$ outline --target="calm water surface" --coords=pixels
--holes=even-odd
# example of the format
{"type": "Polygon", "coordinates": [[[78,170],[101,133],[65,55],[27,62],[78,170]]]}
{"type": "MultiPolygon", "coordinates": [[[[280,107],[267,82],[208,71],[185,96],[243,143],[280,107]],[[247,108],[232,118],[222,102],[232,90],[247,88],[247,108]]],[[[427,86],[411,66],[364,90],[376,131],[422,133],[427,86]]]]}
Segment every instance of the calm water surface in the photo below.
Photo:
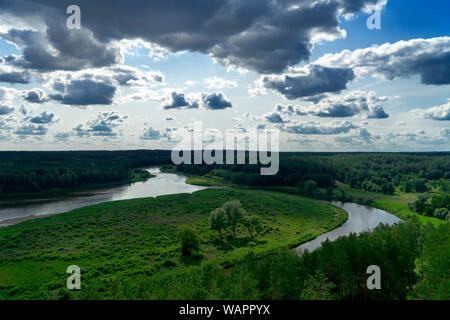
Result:
{"type": "Polygon", "coordinates": [[[205,187],[186,184],[187,177],[181,175],[164,173],[160,172],[159,168],[151,168],[146,170],[157,176],[146,181],[129,184],[115,187],[70,193],[50,199],[23,199],[7,202],[0,203],[0,226],[4,226],[16,223],[24,219],[70,211],[81,207],[110,201],[149,197],[154,197],[162,195],[181,193],[190,193],[200,190],[205,189],[205,187]]]}
{"type": "Polygon", "coordinates": [[[296,248],[297,253],[301,254],[306,249],[310,252],[321,246],[321,243],[327,240],[333,241],[342,236],[346,236],[352,233],[359,233],[363,231],[372,230],[382,223],[384,224],[391,225],[401,222],[402,220],[391,214],[385,211],[378,209],[353,203],[348,203],[332,202],[332,204],[341,208],[348,212],[348,220],[341,226],[331,231],[321,235],[313,240],[303,244],[296,248]]]}

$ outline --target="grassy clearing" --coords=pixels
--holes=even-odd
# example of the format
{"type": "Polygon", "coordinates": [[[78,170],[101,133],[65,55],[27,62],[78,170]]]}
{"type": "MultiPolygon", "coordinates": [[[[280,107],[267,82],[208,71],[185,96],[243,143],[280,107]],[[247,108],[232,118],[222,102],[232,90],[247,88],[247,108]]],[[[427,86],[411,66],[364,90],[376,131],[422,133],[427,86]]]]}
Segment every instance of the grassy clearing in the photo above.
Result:
{"type": "Polygon", "coordinates": [[[102,292],[110,281],[119,277],[133,283],[134,278],[145,276],[149,277],[182,272],[214,260],[223,266],[228,266],[243,258],[251,248],[255,254],[261,256],[279,247],[294,247],[340,225],[346,221],[348,215],[341,209],[309,199],[289,194],[256,190],[208,189],[189,194],[181,194],[104,203],[45,218],[26,221],[16,225],[0,229],[0,299],[46,299],[77,298],[80,293],[68,291],[65,287],[67,277],[66,268],[70,265],[79,265],[83,271],[82,284],[96,289],[96,296],[102,297],[102,292]],[[239,230],[237,240],[227,233],[224,240],[219,241],[217,233],[209,228],[208,219],[210,211],[230,200],[240,200],[245,210],[250,214],[256,214],[261,218],[264,232],[255,240],[251,240],[244,229],[239,230]],[[200,236],[203,259],[192,261],[181,259],[178,232],[187,227],[192,228],[200,236]]]}

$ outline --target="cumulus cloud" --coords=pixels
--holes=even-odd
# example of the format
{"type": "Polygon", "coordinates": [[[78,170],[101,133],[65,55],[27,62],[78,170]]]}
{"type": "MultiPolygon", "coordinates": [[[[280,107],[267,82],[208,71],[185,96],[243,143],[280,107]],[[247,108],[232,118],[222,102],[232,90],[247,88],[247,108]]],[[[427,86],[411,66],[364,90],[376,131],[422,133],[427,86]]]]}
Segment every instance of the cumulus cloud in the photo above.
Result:
{"type": "Polygon", "coordinates": [[[203,81],[208,89],[215,89],[232,88],[236,88],[237,86],[237,82],[232,80],[228,80],[218,77],[214,77],[210,78],[207,78],[203,81]]]}
{"type": "Polygon", "coordinates": [[[152,127],[148,127],[143,129],[143,133],[141,134],[140,139],[145,140],[159,140],[161,137],[162,136],[160,130],[153,129],[152,127]]]}
{"type": "Polygon", "coordinates": [[[424,111],[423,110],[423,114],[426,119],[430,119],[440,121],[449,121],[450,119],[450,98],[447,103],[442,105],[433,107],[424,111]]]}
{"type": "Polygon", "coordinates": [[[387,101],[388,97],[377,97],[374,91],[365,92],[363,91],[355,91],[344,95],[327,95],[317,102],[309,106],[276,105],[275,111],[291,115],[313,115],[319,117],[337,117],[335,118],[352,117],[361,114],[365,114],[367,118],[381,119],[390,117],[379,103],[387,101]]]}
{"type": "Polygon", "coordinates": [[[38,88],[33,88],[35,89],[27,90],[26,90],[22,92],[22,96],[24,100],[30,103],[43,103],[48,101],[49,100],[44,91],[38,88]]]}
{"type": "Polygon", "coordinates": [[[35,116],[32,116],[28,118],[26,118],[30,123],[37,124],[50,124],[56,122],[57,120],[54,114],[52,113],[48,113],[45,111],[35,116]]]}
{"type": "Polygon", "coordinates": [[[117,64],[122,58],[118,41],[125,39],[141,39],[171,53],[186,50],[208,54],[222,64],[253,70],[262,73],[277,73],[288,67],[308,59],[314,43],[323,40],[331,40],[345,36],[345,32],[339,28],[339,16],[363,11],[368,5],[383,4],[385,0],[359,0],[307,1],[300,3],[289,0],[284,1],[258,0],[229,0],[186,2],[181,0],[153,1],[139,1],[131,6],[127,3],[120,1],[113,1],[108,7],[108,14],[105,14],[103,4],[95,1],[81,0],[76,3],[88,14],[83,15],[82,30],[70,30],[65,27],[65,12],[60,9],[65,6],[58,1],[28,0],[5,0],[0,3],[0,9],[3,14],[18,18],[22,25],[40,24],[42,30],[11,28],[0,36],[22,48],[22,54],[12,59],[11,63],[26,68],[41,70],[78,70],[85,68],[108,66],[117,64]],[[123,19],[124,11],[134,19],[123,19]]]}
{"type": "Polygon", "coordinates": [[[347,88],[347,84],[354,79],[354,75],[353,70],[346,68],[341,68],[325,67],[318,65],[310,65],[310,66],[293,70],[289,74],[265,76],[261,79],[265,88],[270,89],[278,93],[291,100],[301,98],[313,96],[324,93],[339,92],[347,88]]]}
{"type": "Polygon", "coordinates": [[[25,123],[27,124],[23,124],[17,128],[14,132],[15,134],[25,136],[29,136],[27,135],[34,136],[42,136],[47,134],[48,133],[48,129],[45,125],[39,124],[35,124],[25,123]]]}
{"type": "Polygon", "coordinates": [[[213,93],[204,93],[201,95],[201,99],[203,107],[207,109],[214,110],[218,110],[225,109],[233,107],[232,106],[231,102],[229,101],[223,93],[211,92],[213,93]]]}
{"type": "Polygon", "coordinates": [[[198,102],[191,98],[186,97],[185,94],[177,92],[173,92],[168,96],[166,97],[161,105],[163,109],[195,109],[199,108],[199,106],[198,102]]]}
{"type": "Polygon", "coordinates": [[[351,122],[347,121],[336,121],[328,123],[323,123],[311,121],[309,122],[305,122],[293,121],[279,126],[279,129],[288,133],[298,134],[321,135],[332,135],[344,133],[347,133],[351,130],[359,127],[351,122]]]}
{"type": "Polygon", "coordinates": [[[184,93],[172,92],[171,94],[165,97],[161,105],[163,109],[196,109],[200,108],[212,110],[220,110],[229,108],[233,107],[231,103],[223,93],[219,92],[206,93],[185,95],[184,93]]]}
{"type": "Polygon", "coordinates": [[[289,122],[288,120],[284,119],[280,113],[276,111],[272,112],[271,112],[264,115],[265,120],[271,123],[282,124],[280,123],[285,123],[289,122]]]}
{"type": "Polygon", "coordinates": [[[439,37],[428,39],[414,39],[407,41],[400,41],[392,44],[388,43],[363,49],[359,49],[354,51],[347,50],[334,54],[326,54],[313,63],[326,67],[332,67],[352,69],[358,77],[379,77],[392,80],[396,78],[405,78],[414,75],[419,75],[423,84],[430,84],[439,85],[450,84],[450,37],[439,37]]]}
{"type": "Polygon", "coordinates": [[[58,93],[51,94],[48,96],[52,99],[66,105],[82,106],[93,105],[109,105],[113,103],[114,96],[117,90],[117,86],[110,77],[87,73],[80,74],[64,73],[60,75],[53,76],[50,81],[50,86],[58,93]]]}
{"type": "Polygon", "coordinates": [[[126,86],[140,86],[153,87],[159,85],[164,84],[165,80],[164,74],[158,71],[149,71],[145,72],[133,67],[123,65],[118,67],[104,69],[103,72],[109,73],[111,77],[112,77],[117,81],[119,85],[126,86]]]}
{"type": "Polygon", "coordinates": [[[120,126],[124,124],[128,116],[127,116],[114,111],[110,112],[101,112],[94,116],[84,124],[81,124],[74,128],[75,134],[80,137],[89,137],[93,136],[108,137],[116,137],[121,133],[120,126]]]}

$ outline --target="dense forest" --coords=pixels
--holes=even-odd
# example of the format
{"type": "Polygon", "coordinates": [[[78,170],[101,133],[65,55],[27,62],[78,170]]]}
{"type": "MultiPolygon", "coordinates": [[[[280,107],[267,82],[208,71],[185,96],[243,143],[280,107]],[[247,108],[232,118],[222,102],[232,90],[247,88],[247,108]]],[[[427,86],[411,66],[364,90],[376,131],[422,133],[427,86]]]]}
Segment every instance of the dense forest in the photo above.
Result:
{"type": "Polygon", "coordinates": [[[183,164],[176,167],[176,171],[211,178],[219,178],[224,182],[239,185],[246,185],[251,187],[278,186],[296,187],[298,194],[310,197],[322,198],[326,200],[356,201],[347,197],[342,190],[337,195],[333,189],[340,184],[345,184],[356,189],[388,195],[392,195],[397,191],[420,194],[417,200],[409,206],[411,211],[445,220],[450,218],[450,153],[300,153],[281,153],[279,172],[272,176],[263,176],[259,174],[261,165],[187,165],[183,164]],[[317,191],[322,188],[324,192],[317,191]]]}
{"type": "Polygon", "coordinates": [[[280,171],[274,176],[261,176],[259,172],[261,165],[186,165],[178,165],[176,170],[193,174],[203,175],[212,171],[216,174],[236,184],[259,185],[267,186],[271,185],[294,186],[309,180],[316,182],[318,187],[323,188],[334,185],[334,179],[353,187],[373,192],[394,193],[394,186],[405,192],[425,192],[434,187],[446,192],[450,191],[450,153],[422,153],[418,154],[406,153],[290,153],[280,153],[280,171]]]}
{"type": "Polygon", "coordinates": [[[170,162],[170,152],[166,151],[86,151],[64,152],[0,152],[0,194],[43,191],[57,189],[91,186],[110,183],[131,182],[139,172],[138,168],[154,165],[166,164],[170,162]]]}

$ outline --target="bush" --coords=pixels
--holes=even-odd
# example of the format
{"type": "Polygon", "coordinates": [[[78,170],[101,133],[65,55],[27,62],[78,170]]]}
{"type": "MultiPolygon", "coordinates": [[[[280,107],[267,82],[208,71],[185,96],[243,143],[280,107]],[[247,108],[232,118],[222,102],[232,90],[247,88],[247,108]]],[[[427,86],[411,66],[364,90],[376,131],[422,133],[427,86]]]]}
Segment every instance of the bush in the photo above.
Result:
{"type": "Polygon", "coordinates": [[[200,251],[200,242],[195,232],[190,229],[186,229],[180,234],[181,242],[181,247],[182,255],[187,257],[194,256],[198,255],[200,251]]]}

